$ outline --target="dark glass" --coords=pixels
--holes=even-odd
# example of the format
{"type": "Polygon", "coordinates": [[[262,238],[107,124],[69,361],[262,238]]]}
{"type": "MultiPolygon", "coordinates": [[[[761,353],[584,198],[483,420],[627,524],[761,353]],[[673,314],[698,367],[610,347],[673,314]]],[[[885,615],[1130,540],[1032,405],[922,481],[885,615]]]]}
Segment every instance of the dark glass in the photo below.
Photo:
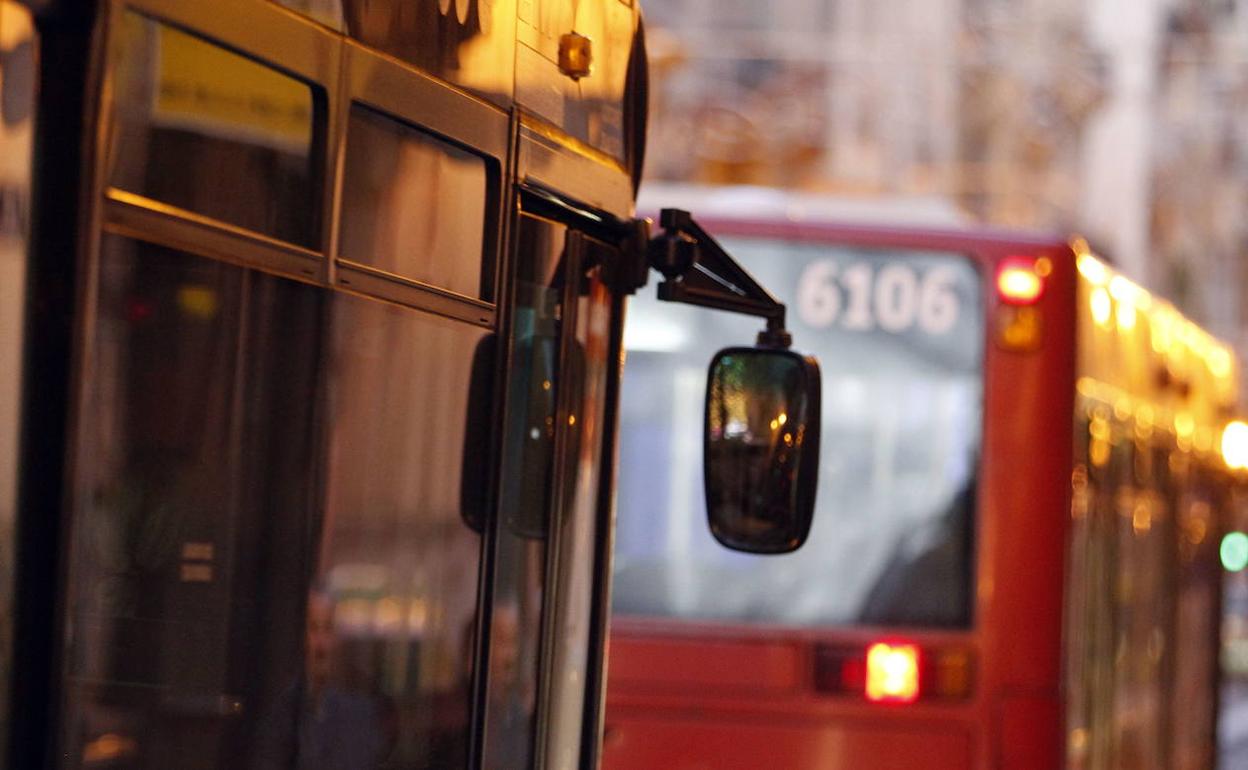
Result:
{"type": "Polygon", "coordinates": [[[736,348],[721,351],[712,362],[708,379],[706,404],[704,479],[709,526],[716,539],[728,547],[754,553],[785,553],[796,549],[805,541],[811,525],[819,451],[819,385],[817,364],[789,351],[736,348]]]}
{"type": "Polygon", "coordinates": [[[795,347],[818,358],[822,377],[820,466],[814,518],[807,544],[791,554],[757,557],[724,549],[706,529],[702,441],[707,361],[721,348],[755,338],[758,320],[656,301],[652,292],[640,292],[631,300],[624,338],[628,357],[621,387],[621,429],[613,599],[614,613],[792,626],[847,625],[964,627],[970,623],[974,596],[973,528],[982,428],[984,311],[981,277],[971,261],[952,253],[864,248],[762,239],[724,238],[726,248],[787,305],[795,347]]]}
{"type": "MultiPolygon", "coordinates": [[[[472,667],[481,538],[460,517],[461,457],[474,350],[488,332],[479,327],[348,295],[337,295],[333,310],[332,365],[328,411],[331,428],[325,516],[316,584],[332,604],[334,625],[332,648],[341,689],[371,706],[378,720],[374,733],[356,733],[352,740],[379,743],[377,758],[401,767],[452,767],[462,764],[469,738],[472,667]]],[[[489,463],[488,446],[482,446],[478,462],[489,463]]]]}
{"type": "MultiPolygon", "coordinates": [[[[578,283],[575,344],[568,370],[564,372],[563,385],[573,393],[567,432],[570,453],[566,475],[567,494],[559,522],[561,530],[557,587],[559,602],[554,608],[555,643],[549,668],[552,680],[548,716],[548,764],[559,770],[573,770],[580,766],[583,722],[587,709],[586,697],[591,665],[590,642],[598,547],[606,391],[609,362],[612,297],[603,280],[603,268],[595,266],[578,283]]],[[[581,264],[612,264],[619,257],[604,253],[606,248],[584,238],[585,250],[581,264]]]]}
{"type": "Polygon", "coordinates": [[[295,680],[304,640],[303,607],[315,555],[316,497],[308,478],[317,464],[314,449],[322,294],[311,287],[115,237],[106,237],[102,251],[88,402],[81,431],[69,587],[68,658],[61,766],[219,768],[236,766],[269,738],[261,724],[268,705],[295,680]]]}
{"type": "Polygon", "coordinates": [[[484,260],[485,213],[488,199],[488,178],[485,160],[429,134],[362,107],[353,107],[349,126],[344,179],[340,257],[473,298],[491,299],[492,265],[484,260]]]}
{"type": "Polygon", "coordinates": [[[128,11],[121,21],[123,35],[114,72],[114,114],[109,146],[109,183],[117,188],[312,249],[320,247],[320,162],[325,123],[322,95],[307,84],[199,38],[128,11]]]}
{"type": "Polygon", "coordinates": [[[61,739],[62,767],[260,769],[453,766],[466,754],[480,539],[461,519],[458,482],[465,421],[474,349],[487,332],[477,327],[127,240],[104,238],[88,400],[81,436],[70,572],[66,711],[61,739]]]}
{"type": "Polygon", "coordinates": [[[558,350],[562,327],[566,226],[525,214],[519,224],[507,411],[504,420],[502,474],[490,654],[490,686],[486,710],[486,735],[482,766],[499,770],[524,770],[533,764],[534,717],[538,691],[542,613],[546,575],[546,538],[553,509],[553,471],[556,406],[560,378],[558,350]]]}
{"type": "MultiPolygon", "coordinates": [[[[14,563],[14,530],[17,506],[17,455],[19,436],[26,279],[35,80],[34,23],[24,5],[0,2],[5,36],[0,53],[0,692],[9,693],[11,670],[14,563]]],[[[0,698],[0,746],[7,746],[9,698],[0,698]]]]}

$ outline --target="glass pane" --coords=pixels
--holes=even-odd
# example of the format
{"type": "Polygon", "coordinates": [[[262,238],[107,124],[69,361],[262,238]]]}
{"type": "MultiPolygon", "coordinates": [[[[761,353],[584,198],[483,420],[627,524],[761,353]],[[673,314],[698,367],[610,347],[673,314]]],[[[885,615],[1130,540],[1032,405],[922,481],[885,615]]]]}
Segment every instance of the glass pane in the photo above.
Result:
{"type": "Polygon", "coordinates": [[[315,554],[316,495],[308,482],[308,469],[315,466],[313,435],[320,353],[318,343],[323,294],[317,289],[168,250],[108,236],[103,248],[88,405],[82,429],[70,574],[67,707],[62,740],[63,767],[224,768],[268,741],[259,719],[269,704],[291,685],[304,643],[304,597],[315,554]]]}
{"type": "MultiPolygon", "coordinates": [[[[561,516],[560,569],[558,589],[560,600],[555,610],[555,652],[550,669],[553,681],[551,687],[549,765],[558,770],[571,770],[579,766],[589,660],[589,645],[592,603],[595,583],[602,449],[610,340],[611,296],[602,279],[602,268],[596,267],[582,282],[583,291],[577,299],[576,342],[563,382],[565,388],[575,388],[572,412],[569,417],[568,444],[572,449],[568,503],[561,516]]],[[[600,262],[610,264],[619,257],[605,256],[600,262]]]]}
{"type": "Polygon", "coordinates": [[[426,133],[357,106],[351,112],[344,177],[341,244],[339,249],[341,257],[474,298],[490,299],[492,265],[483,260],[487,187],[486,161],[426,133]]]}
{"type": "Polygon", "coordinates": [[[114,122],[110,139],[110,184],[115,187],[315,250],[319,244],[319,146],[325,128],[321,98],[309,85],[181,31],[127,11],[122,18],[123,38],[115,71],[114,122]]]}
{"type": "MultiPolygon", "coordinates": [[[[13,545],[17,489],[16,483],[26,277],[35,70],[33,21],[24,7],[6,0],[0,0],[0,137],[0,691],[9,692],[14,568],[13,545]]],[[[0,745],[7,746],[8,697],[0,700],[0,745]]]]}
{"type": "MultiPolygon", "coordinates": [[[[359,731],[347,720],[340,728],[369,750],[369,762],[332,767],[372,767],[385,758],[395,767],[463,767],[469,738],[472,666],[476,618],[480,539],[461,519],[460,484],[468,394],[475,348],[489,333],[480,328],[373,301],[339,295],[334,310],[334,366],[328,411],[332,425],[326,509],[317,586],[334,626],[321,648],[308,649],[309,681],[320,675],[343,702],[344,718],[353,710],[373,715],[359,731]]],[[[329,750],[342,735],[322,734],[320,750],[329,750]]],[[[487,448],[474,460],[488,463],[487,448]]]]}
{"type": "Polygon", "coordinates": [[[561,297],[566,227],[526,215],[521,218],[517,250],[516,303],[513,315],[512,363],[503,441],[504,445],[490,659],[491,675],[483,766],[489,770],[524,770],[532,766],[534,715],[538,686],[542,608],[546,571],[546,539],[551,513],[555,407],[561,381],[558,356],[562,314],[561,297]]]}
{"type": "Polygon", "coordinates": [[[474,349],[487,333],[480,328],[118,238],[105,237],[88,407],[82,434],[71,562],[66,721],[62,729],[63,766],[143,769],[452,767],[467,744],[480,538],[461,521],[459,479],[474,349]]]}
{"type": "Polygon", "coordinates": [[[984,316],[980,276],[969,259],[941,252],[864,249],[758,239],[725,239],[728,249],[792,310],[795,348],[820,359],[823,381],[820,473],[814,521],[807,544],[793,554],[760,556],[730,552],[717,545],[707,528],[702,475],[702,420],[707,364],[717,349],[754,340],[758,321],[657,302],[644,293],[636,297],[624,336],[629,358],[622,385],[618,510],[613,601],[616,613],[797,625],[842,624],[964,626],[971,622],[973,522],[981,437],[984,316]]]}

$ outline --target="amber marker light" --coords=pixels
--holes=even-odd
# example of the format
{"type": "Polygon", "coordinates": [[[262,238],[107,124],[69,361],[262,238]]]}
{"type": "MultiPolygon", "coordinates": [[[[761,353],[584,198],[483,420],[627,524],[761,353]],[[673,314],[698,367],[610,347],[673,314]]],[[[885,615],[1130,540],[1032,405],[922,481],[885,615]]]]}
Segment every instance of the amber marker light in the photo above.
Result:
{"type": "Polygon", "coordinates": [[[881,642],[870,645],[867,651],[865,693],[869,700],[881,703],[911,703],[917,700],[919,693],[919,648],[912,644],[893,644],[881,642]]]}
{"type": "Polygon", "coordinates": [[[1037,261],[1021,257],[1010,257],[999,263],[997,274],[997,288],[1000,299],[1007,304],[1018,305],[1030,305],[1036,303],[1043,294],[1045,285],[1044,279],[1037,269],[1037,261]]]}

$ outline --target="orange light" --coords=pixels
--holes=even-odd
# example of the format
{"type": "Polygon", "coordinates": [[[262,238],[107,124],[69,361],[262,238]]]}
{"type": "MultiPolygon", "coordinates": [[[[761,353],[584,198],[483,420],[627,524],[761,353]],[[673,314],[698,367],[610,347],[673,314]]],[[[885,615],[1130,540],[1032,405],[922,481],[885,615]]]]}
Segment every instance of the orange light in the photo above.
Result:
{"type": "Polygon", "coordinates": [[[918,699],[919,691],[919,648],[910,644],[891,644],[882,642],[873,644],[867,649],[867,670],[865,693],[869,700],[877,702],[911,703],[918,699]]]}
{"type": "Polygon", "coordinates": [[[1013,257],[1002,261],[999,265],[997,275],[997,286],[1000,299],[1006,303],[1016,305],[1030,305],[1038,301],[1044,290],[1044,278],[1037,272],[1035,260],[1013,257]]]}

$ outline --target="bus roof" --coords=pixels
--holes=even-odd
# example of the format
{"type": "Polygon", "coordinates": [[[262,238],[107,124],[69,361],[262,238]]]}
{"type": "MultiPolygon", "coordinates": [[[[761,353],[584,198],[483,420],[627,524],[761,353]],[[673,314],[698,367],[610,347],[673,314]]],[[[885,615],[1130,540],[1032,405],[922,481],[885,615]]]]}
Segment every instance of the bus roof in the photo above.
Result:
{"type": "Polygon", "coordinates": [[[1009,246],[1045,249],[1070,243],[1067,234],[1009,229],[978,224],[944,196],[905,196],[872,199],[799,192],[755,186],[719,186],[646,182],[640,189],[636,208],[641,216],[656,217],[663,207],[696,211],[701,224],[714,235],[781,238],[800,241],[834,241],[864,245],[885,244],[896,246],[924,245],[936,248],[965,249],[969,246],[1009,246]]]}

